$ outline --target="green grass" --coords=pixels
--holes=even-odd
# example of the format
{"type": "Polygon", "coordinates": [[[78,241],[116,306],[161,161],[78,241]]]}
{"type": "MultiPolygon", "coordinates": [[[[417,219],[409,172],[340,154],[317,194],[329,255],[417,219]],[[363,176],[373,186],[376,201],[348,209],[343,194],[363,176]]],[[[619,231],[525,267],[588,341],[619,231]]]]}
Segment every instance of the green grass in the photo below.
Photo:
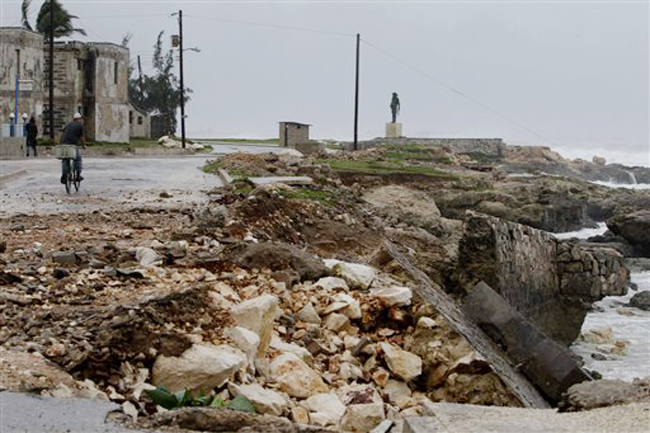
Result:
{"type": "Polygon", "coordinates": [[[358,161],[328,159],[324,159],[319,162],[328,163],[333,170],[339,172],[357,173],[375,175],[406,174],[413,174],[424,175],[430,177],[445,179],[457,179],[457,177],[447,172],[425,165],[407,165],[397,162],[383,162],[374,160],[358,161]]]}
{"type": "MultiPolygon", "coordinates": [[[[207,161],[202,170],[206,173],[213,174],[218,174],[219,169],[223,169],[223,163],[219,160],[207,161]]],[[[250,177],[254,177],[252,174],[244,171],[228,169],[228,173],[233,179],[233,181],[244,180],[250,177]]]]}

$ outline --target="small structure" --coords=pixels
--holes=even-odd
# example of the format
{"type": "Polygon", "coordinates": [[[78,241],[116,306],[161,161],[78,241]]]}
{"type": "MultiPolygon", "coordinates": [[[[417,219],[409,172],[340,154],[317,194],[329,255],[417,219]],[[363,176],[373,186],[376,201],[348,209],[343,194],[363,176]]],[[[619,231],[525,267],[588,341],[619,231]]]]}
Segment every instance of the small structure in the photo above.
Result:
{"type": "Polygon", "coordinates": [[[151,138],[151,122],[150,115],[145,111],[137,107],[131,102],[129,104],[129,134],[130,138],[151,138]]]}
{"type": "Polygon", "coordinates": [[[285,121],[279,123],[279,142],[281,146],[295,148],[297,144],[309,142],[309,128],[311,125],[302,123],[285,121]]]}
{"type": "Polygon", "coordinates": [[[399,98],[397,93],[393,93],[391,103],[390,105],[392,118],[392,122],[386,123],[386,138],[398,138],[402,137],[402,124],[397,121],[397,116],[400,111],[400,103],[399,98]]]}

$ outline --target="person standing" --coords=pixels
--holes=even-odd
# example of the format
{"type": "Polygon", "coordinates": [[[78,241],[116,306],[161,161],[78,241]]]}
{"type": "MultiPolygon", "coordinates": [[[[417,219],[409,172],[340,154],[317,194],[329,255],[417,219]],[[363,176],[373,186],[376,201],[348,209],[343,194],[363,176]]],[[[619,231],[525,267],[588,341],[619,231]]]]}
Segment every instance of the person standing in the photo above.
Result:
{"type": "MultiPolygon", "coordinates": [[[[61,140],[61,144],[68,144],[77,146],[76,151],[76,156],[74,165],[75,169],[79,176],[79,181],[84,180],[81,176],[82,166],[82,160],[81,151],[79,147],[79,143],[85,150],[85,143],[81,113],[76,112],[73,117],[73,121],[67,123],[64,129],[61,140]]],[[[62,172],[61,183],[65,184],[65,180],[63,174],[65,171],[65,165],[66,161],[62,159],[62,172]]]]}
{"type": "Polygon", "coordinates": [[[29,157],[30,153],[30,148],[32,149],[34,157],[37,157],[37,151],[36,147],[37,143],[38,128],[35,121],[35,118],[32,116],[29,121],[25,126],[26,138],[26,157],[29,157]]]}

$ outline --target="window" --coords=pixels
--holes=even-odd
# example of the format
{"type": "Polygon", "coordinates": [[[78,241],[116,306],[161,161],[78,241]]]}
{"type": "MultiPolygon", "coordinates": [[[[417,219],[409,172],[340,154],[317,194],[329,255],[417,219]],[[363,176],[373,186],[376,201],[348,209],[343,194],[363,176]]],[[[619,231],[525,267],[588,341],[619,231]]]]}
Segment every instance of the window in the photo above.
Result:
{"type": "Polygon", "coordinates": [[[132,124],[133,122],[133,111],[129,111],[129,124],[132,124]]]}
{"type": "Polygon", "coordinates": [[[143,118],[142,116],[138,116],[138,125],[142,125],[143,123],[143,118]]]}
{"type": "Polygon", "coordinates": [[[114,62],[114,84],[118,84],[118,61],[114,62]]]}
{"type": "Polygon", "coordinates": [[[83,60],[79,58],[77,58],[77,70],[81,71],[83,68],[83,60]]]}

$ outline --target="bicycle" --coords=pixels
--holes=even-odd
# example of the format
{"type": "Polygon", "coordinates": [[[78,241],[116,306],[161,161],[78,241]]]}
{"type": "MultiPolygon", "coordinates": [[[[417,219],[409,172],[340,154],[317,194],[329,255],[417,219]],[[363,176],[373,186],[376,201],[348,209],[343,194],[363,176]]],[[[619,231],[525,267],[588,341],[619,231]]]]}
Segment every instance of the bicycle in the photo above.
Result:
{"type": "Polygon", "coordinates": [[[57,145],[55,149],[55,156],[63,161],[62,168],[62,178],[64,181],[66,191],[69,195],[73,185],[77,193],[81,184],[80,174],[75,165],[75,161],[77,153],[77,145],[57,145]]]}

